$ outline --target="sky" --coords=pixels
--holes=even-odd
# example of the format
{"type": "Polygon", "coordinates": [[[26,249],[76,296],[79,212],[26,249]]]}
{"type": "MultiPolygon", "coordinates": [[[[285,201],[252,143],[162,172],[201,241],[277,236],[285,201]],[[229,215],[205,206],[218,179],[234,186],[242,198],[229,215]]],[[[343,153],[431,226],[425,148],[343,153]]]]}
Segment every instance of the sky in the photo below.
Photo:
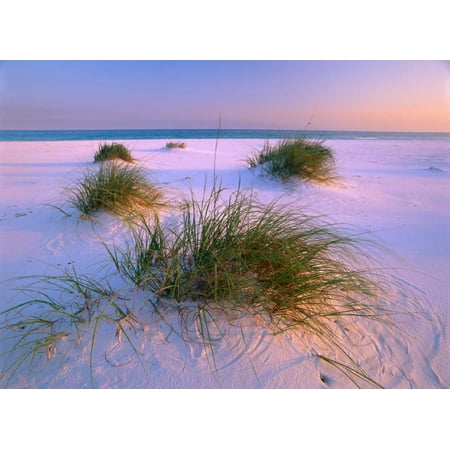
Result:
{"type": "Polygon", "coordinates": [[[450,61],[444,61],[241,61],[124,61],[0,61],[0,129],[141,129],[164,128],[217,128],[220,114],[222,128],[341,130],[370,131],[411,131],[450,132],[450,61]]]}

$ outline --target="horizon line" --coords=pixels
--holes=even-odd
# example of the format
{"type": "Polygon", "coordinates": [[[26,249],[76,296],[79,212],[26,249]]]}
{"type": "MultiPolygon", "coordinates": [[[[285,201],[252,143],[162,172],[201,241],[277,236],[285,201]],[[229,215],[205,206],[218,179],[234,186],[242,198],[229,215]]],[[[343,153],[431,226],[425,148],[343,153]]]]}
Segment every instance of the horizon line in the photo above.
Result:
{"type": "Polygon", "coordinates": [[[202,128],[169,128],[163,127],[165,128],[75,128],[53,129],[33,129],[29,128],[25,129],[0,129],[0,132],[25,132],[29,131],[36,132],[51,132],[74,131],[157,131],[162,130],[166,131],[177,130],[186,131],[190,130],[225,131],[290,131],[313,132],[319,132],[324,131],[328,132],[369,133],[413,133],[434,134],[439,133],[446,134],[450,134],[450,131],[415,131],[417,130],[401,131],[375,130],[357,130],[347,129],[343,130],[329,129],[318,129],[284,128],[202,128]]]}

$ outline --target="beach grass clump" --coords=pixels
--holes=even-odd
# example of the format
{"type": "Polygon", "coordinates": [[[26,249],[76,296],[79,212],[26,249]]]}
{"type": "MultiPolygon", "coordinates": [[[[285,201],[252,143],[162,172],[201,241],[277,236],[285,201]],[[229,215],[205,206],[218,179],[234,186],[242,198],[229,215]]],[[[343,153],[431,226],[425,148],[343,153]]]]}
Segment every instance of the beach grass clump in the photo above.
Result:
{"type": "Polygon", "coordinates": [[[337,226],[306,215],[278,202],[267,205],[260,203],[253,193],[234,192],[225,200],[221,188],[214,191],[199,201],[193,199],[186,201],[179,223],[165,226],[156,218],[151,221],[141,219],[132,229],[132,237],[126,249],[112,248],[108,250],[117,270],[125,280],[130,281],[141,290],[151,292],[156,300],[153,305],[156,309],[160,301],[166,306],[171,303],[182,315],[185,308],[195,315],[205,348],[210,348],[214,360],[211,334],[222,334],[218,317],[234,318],[248,317],[262,319],[266,327],[276,333],[292,330],[303,330],[315,336],[334,354],[341,354],[342,362],[322,354],[315,356],[342,371],[359,387],[358,380],[380,387],[359,365],[353,357],[353,342],[341,329],[355,329],[355,319],[389,323],[390,306],[384,298],[389,284],[371,268],[372,261],[364,249],[371,243],[358,236],[353,236],[337,226]]]}
{"type": "Polygon", "coordinates": [[[186,144],[183,142],[167,142],[165,146],[170,149],[175,148],[179,148],[184,149],[186,148],[186,144]]]}
{"type": "Polygon", "coordinates": [[[296,139],[286,139],[279,141],[276,145],[272,145],[268,142],[265,143],[263,149],[247,159],[247,163],[250,168],[254,168],[259,166],[268,174],[283,181],[287,181],[293,178],[297,178],[308,181],[327,182],[333,179],[334,158],[332,150],[323,144],[323,141],[311,141],[301,137],[296,139]]]}
{"type": "Polygon", "coordinates": [[[120,215],[133,215],[145,208],[157,208],[163,205],[162,198],[162,192],[155,186],[147,181],[142,168],[112,161],[103,163],[98,171],[88,170],[72,189],[69,195],[69,202],[86,217],[101,209],[120,215]]]}
{"type": "Polygon", "coordinates": [[[155,292],[159,298],[167,298],[180,302],[189,301],[218,305],[229,310],[243,308],[268,317],[272,323],[278,323],[281,328],[301,324],[319,332],[326,321],[340,315],[355,315],[374,316],[378,306],[375,300],[379,286],[365,270],[367,258],[361,248],[363,241],[340,232],[336,226],[319,223],[314,219],[275,202],[265,205],[258,202],[254,195],[239,191],[232,193],[226,201],[221,201],[223,191],[219,189],[199,201],[186,201],[179,225],[164,228],[157,219],[151,223],[142,220],[134,229],[131,246],[122,253],[110,252],[120,273],[140,287],[155,292]]]}
{"type": "Polygon", "coordinates": [[[94,156],[94,162],[100,162],[119,159],[129,163],[134,162],[130,152],[127,147],[122,144],[114,142],[110,144],[103,143],[98,145],[98,149],[94,156]]]}

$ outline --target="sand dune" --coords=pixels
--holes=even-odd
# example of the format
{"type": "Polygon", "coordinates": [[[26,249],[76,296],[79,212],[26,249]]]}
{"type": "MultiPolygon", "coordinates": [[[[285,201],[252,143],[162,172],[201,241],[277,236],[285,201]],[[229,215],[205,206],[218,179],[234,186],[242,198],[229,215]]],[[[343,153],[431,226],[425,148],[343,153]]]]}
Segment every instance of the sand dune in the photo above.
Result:
{"type": "MultiPolygon", "coordinates": [[[[265,143],[261,140],[219,140],[215,171],[214,140],[189,140],[186,149],[165,149],[165,140],[124,141],[140,164],[145,167],[147,176],[158,184],[173,198],[179,198],[191,191],[198,196],[212,185],[215,175],[225,188],[253,188],[261,201],[268,202],[276,198],[312,214],[326,215],[331,221],[348,224],[363,232],[370,232],[370,237],[384,247],[375,255],[388,275],[399,281],[393,295],[399,307],[408,308],[414,296],[416,314],[396,317],[397,329],[378,323],[367,323],[350,336],[355,357],[377,382],[388,388],[449,388],[448,332],[450,276],[450,141],[413,141],[339,140],[326,142],[335,152],[339,181],[334,185],[313,185],[300,182],[284,185],[245,168],[245,157],[265,143]]],[[[353,388],[355,384],[338,370],[314,356],[325,351],[332,356],[333,350],[300,330],[274,336],[265,328],[247,319],[237,320],[238,326],[231,326],[223,319],[224,335],[214,340],[214,361],[187,309],[181,325],[179,313],[170,305],[164,305],[165,322],[147,308],[145,295],[123,286],[113,276],[111,281],[130,299],[134,313],[139,313],[139,323],[130,327],[130,341],[118,333],[116,324],[105,322],[98,327],[95,348],[91,348],[90,333],[80,336],[73,333],[62,340],[51,354],[43,352],[31,369],[25,364],[10,378],[5,376],[0,383],[9,387],[56,388],[99,387],[104,388],[353,388]],[[178,336],[172,329],[185,330],[178,336]]],[[[60,274],[63,269],[102,278],[108,271],[108,257],[103,243],[121,245],[127,234],[127,225],[109,214],[98,214],[95,223],[81,221],[65,203],[65,191],[92,163],[97,143],[85,141],[62,142],[0,142],[0,270],[2,285],[2,311],[21,302],[24,294],[17,290],[31,281],[15,277],[60,274]],[[63,209],[72,216],[64,215],[58,208],[63,209]]],[[[0,361],[2,367],[7,367],[10,356],[4,355],[0,361]]],[[[2,341],[2,352],[7,350],[7,341],[2,341]]],[[[165,218],[174,213],[165,210],[165,218]]]]}

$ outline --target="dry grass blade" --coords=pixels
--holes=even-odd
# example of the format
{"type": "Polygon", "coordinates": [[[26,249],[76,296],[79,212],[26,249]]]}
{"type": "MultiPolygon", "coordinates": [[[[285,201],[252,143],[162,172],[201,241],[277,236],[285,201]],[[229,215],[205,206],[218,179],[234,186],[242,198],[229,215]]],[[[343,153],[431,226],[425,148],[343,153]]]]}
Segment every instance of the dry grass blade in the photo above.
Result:
{"type": "Polygon", "coordinates": [[[129,299],[122,297],[112,289],[107,280],[97,281],[87,276],[78,275],[74,270],[59,276],[30,277],[33,281],[28,288],[19,289],[20,295],[31,298],[0,313],[1,324],[0,337],[6,349],[0,355],[5,361],[0,377],[0,382],[7,387],[21,367],[28,366],[28,374],[34,368],[40,367],[43,359],[51,359],[59,353],[63,338],[71,338],[71,346],[83,336],[87,337],[89,344],[89,370],[92,386],[94,386],[94,350],[100,325],[107,324],[119,332],[118,341],[124,335],[134,357],[135,355],[146,372],[147,369],[125,327],[139,322],[128,308],[129,299]]]}

